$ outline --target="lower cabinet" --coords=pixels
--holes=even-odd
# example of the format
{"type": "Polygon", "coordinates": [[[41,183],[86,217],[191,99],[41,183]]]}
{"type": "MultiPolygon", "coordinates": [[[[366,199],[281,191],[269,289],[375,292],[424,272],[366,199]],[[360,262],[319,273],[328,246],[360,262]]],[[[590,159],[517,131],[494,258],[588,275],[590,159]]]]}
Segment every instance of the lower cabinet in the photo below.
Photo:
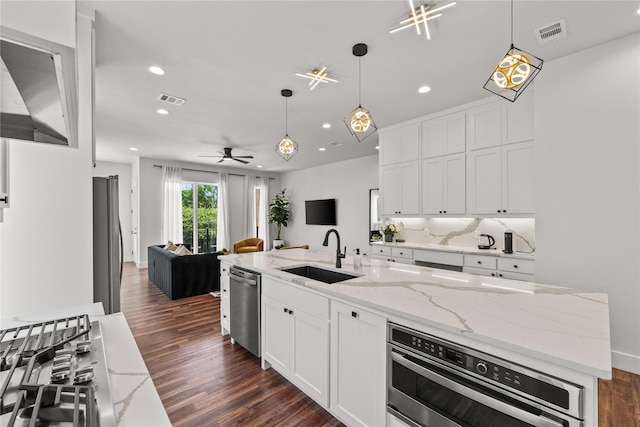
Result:
{"type": "Polygon", "coordinates": [[[535,261],[531,260],[510,258],[506,259],[489,256],[481,256],[465,255],[463,272],[477,275],[497,277],[514,280],[527,281],[534,281],[535,277],[535,261]]]}
{"type": "Polygon", "coordinates": [[[229,334],[230,328],[230,307],[229,294],[230,278],[229,273],[230,265],[222,262],[220,266],[220,311],[221,333],[223,336],[229,334]]]}
{"type": "Polygon", "coordinates": [[[263,359],[305,393],[326,408],[329,404],[328,398],[329,392],[329,302],[327,298],[277,280],[263,277],[262,309],[263,313],[263,359]]]}
{"type": "Polygon", "coordinates": [[[344,303],[332,300],[331,305],[331,399],[330,410],[350,426],[385,426],[386,415],[386,319],[381,316],[344,303]]]}

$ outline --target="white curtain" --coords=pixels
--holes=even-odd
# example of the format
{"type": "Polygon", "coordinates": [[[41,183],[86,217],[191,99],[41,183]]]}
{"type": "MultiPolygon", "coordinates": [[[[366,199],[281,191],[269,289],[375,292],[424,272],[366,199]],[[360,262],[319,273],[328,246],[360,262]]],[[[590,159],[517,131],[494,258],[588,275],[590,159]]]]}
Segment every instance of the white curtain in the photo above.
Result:
{"type": "Polygon", "coordinates": [[[257,178],[257,185],[259,189],[260,200],[259,201],[258,223],[260,224],[258,238],[264,240],[264,244],[265,250],[270,249],[271,242],[269,235],[268,210],[269,200],[269,178],[264,177],[262,178],[257,178]]]}
{"type": "Polygon", "coordinates": [[[176,243],[182,243],[183,238],[182,205],[182,193],[181,189],[182,181],[182,173],[181,169],[177,167],[163,166],[163,179],[162,202],[163,206],[162,213],[162,243],[169,241],[176,243]]]}
{"type": "Polygon", "coordinates": [[[247,175],[245,178],[246,190],[245,188],[246,202],[246,208],[247,216],[246,214],[245,235],[246,238],[253,237],[259,237],[256,234],[256,215],[255,202],[256,204],[255,195],[255,189],[257,185],[257,181],[255,177],[247,175]]]}
{"type": "Polygon", "coordinates": [[[218,204],[217,236],[216,244],[218,252],[224,248],[230,251],[234,251],[231,245],[229,234],[229,222],[228,183],[228,173],[219,173],[218,204]]]}

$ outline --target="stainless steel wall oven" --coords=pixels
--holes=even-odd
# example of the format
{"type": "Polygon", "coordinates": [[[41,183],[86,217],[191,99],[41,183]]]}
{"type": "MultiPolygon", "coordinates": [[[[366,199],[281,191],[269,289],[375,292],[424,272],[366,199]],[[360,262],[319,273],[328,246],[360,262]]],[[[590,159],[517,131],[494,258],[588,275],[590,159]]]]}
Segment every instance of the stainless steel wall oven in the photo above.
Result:
{"type": "Polygon", "coordinates": [[[583,426],[583,387],[507,361],[397,324],[388,323],[387,361],[387,411],[412,426],[445,427],[457,426],[472,427],[579,427],[583,426]]]}

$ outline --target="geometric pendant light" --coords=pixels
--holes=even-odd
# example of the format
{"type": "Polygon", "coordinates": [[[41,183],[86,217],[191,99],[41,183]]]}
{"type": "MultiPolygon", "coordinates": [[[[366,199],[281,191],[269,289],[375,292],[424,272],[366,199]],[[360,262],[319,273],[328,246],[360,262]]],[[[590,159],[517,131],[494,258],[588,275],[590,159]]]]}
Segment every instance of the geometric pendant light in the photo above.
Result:
{"type": "Polygon", "coordinates": [[[276,146],[275,150],[284,160],[289,161],[298,151],[298,145],[293,139],[289,137],[288,132],[288,117],[287,102],[287,98],[291,97],[293,93],[290,89],[282,89],[281,94],[285,99],[285,137],[278,142],[276,146]]]}
{"type": "Polygon", "coordinates": [[[518,97],[534,79],[541,70],[544,61],[534,55],[515,47],[513,43],[513,0],[511,0],[511,44],[509,50],[495,68],[484,86],[485,89],[510,101],[514,102],[518,97]]]}
{"type": "Polygon", "coordinates": [[[359,43],[353,46],[352,51],[354,56],[358,57],[359,65],[359,104],[357,108],[344,117],[344,121],[351,134],[355,136],[360,143],[362,141],[375,132],[377,128],[369,111],[362,107],[361,102],[361,57],[367,54],[368,48],[366,44],[362,43],[359,43]]]}

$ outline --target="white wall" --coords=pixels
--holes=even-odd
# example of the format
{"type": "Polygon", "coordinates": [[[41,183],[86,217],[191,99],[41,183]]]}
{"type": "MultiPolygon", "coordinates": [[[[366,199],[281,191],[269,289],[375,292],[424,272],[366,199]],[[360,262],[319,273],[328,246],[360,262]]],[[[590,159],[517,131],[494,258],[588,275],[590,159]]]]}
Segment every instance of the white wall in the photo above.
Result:
{"type": "Polygon", "coordinates": [[[640,374],[640,149],[640,33],[631,36],[545,64],[535,84],[536,244],[536,277],[539,282],[586,289],[609,294],[613,366],[640,374]]]}
{"type": "MultiPolygon", "coordinates": [[[[0,242],[0,314],[4,317],[58,307],[91,303],[93,298],[92,197],[92,177],[91,115],[86,113],[91,110],[91,74],[90,45],[91,23],[88,18],[78,17],[78,45],[79,147],[75,149],[52,145],[15,141],[10,142],[10,160],[11,208],[5,209],[0,242]]],[[[75,2],[3,2],[1,24],[6,26],[76,48],[76,25],[75,2]]]]}
{"type": "Polygon", "coordinates": [[[126,163],[104,162],[96,162],[93,171],[93,177],[106,177],[116,175],[118,176],[119,192],[119,215],[122,231],[124,258],[124,262],[129,262],[133,261],[133,252],[131,200],[132,165],[126,163]]]}
{"type": "MultiPolygon", "coordinates": [[[[139,158],[133,169],[134,179],[138,179],[139,213],[139,220],[138,229],[139,243],[138,250],[139,258],[135,263],[142,268],[147,267],[147,246],[162,244],[161,237],[162,226],[161,222],[162,202],[162,169],[153,165],[173,166],[206,171],[211,171],[209,175],[215,177],[213,182],[217,182],[217,172],[229,172],[230,202],[230,243],[248,237],[245,230],[246,226],[245,175],[258,173],[254,170],[248,170],[192,163],[143,158],[139,158]]],[[[269,176],[276,179],[270,181],[276,185],[279,180],[279,175],[274,173],[260,173],[261,176],[269,176]]],[[[182,175],[189,174],[202,177],[202,173],[198,174],[186,171],[182,175]]]]}
{"type": "Polygon", "coordinates": [[[322,246],[325,234],[330,228],[336,228],[340,234],[342,250],[347,246],[347,255],[354,255],[353,249],[358,248],[365,253],[369,252],[368,218],[369,214],[369,190],[378,187],[378,155],[365,157],[286,173],[281,176],[281,188],[286,188],[286,194],[291,196],[291,219],[288,226],[282,229],[286,246],[294,246],[308,244],[312,250],[321,250],[335,254],[336,246],[335,236],[330,237],[329,247],[322,246]],[[305,225],[305,200],[325,199],[336,198],[337,226],[305,225]]]}

